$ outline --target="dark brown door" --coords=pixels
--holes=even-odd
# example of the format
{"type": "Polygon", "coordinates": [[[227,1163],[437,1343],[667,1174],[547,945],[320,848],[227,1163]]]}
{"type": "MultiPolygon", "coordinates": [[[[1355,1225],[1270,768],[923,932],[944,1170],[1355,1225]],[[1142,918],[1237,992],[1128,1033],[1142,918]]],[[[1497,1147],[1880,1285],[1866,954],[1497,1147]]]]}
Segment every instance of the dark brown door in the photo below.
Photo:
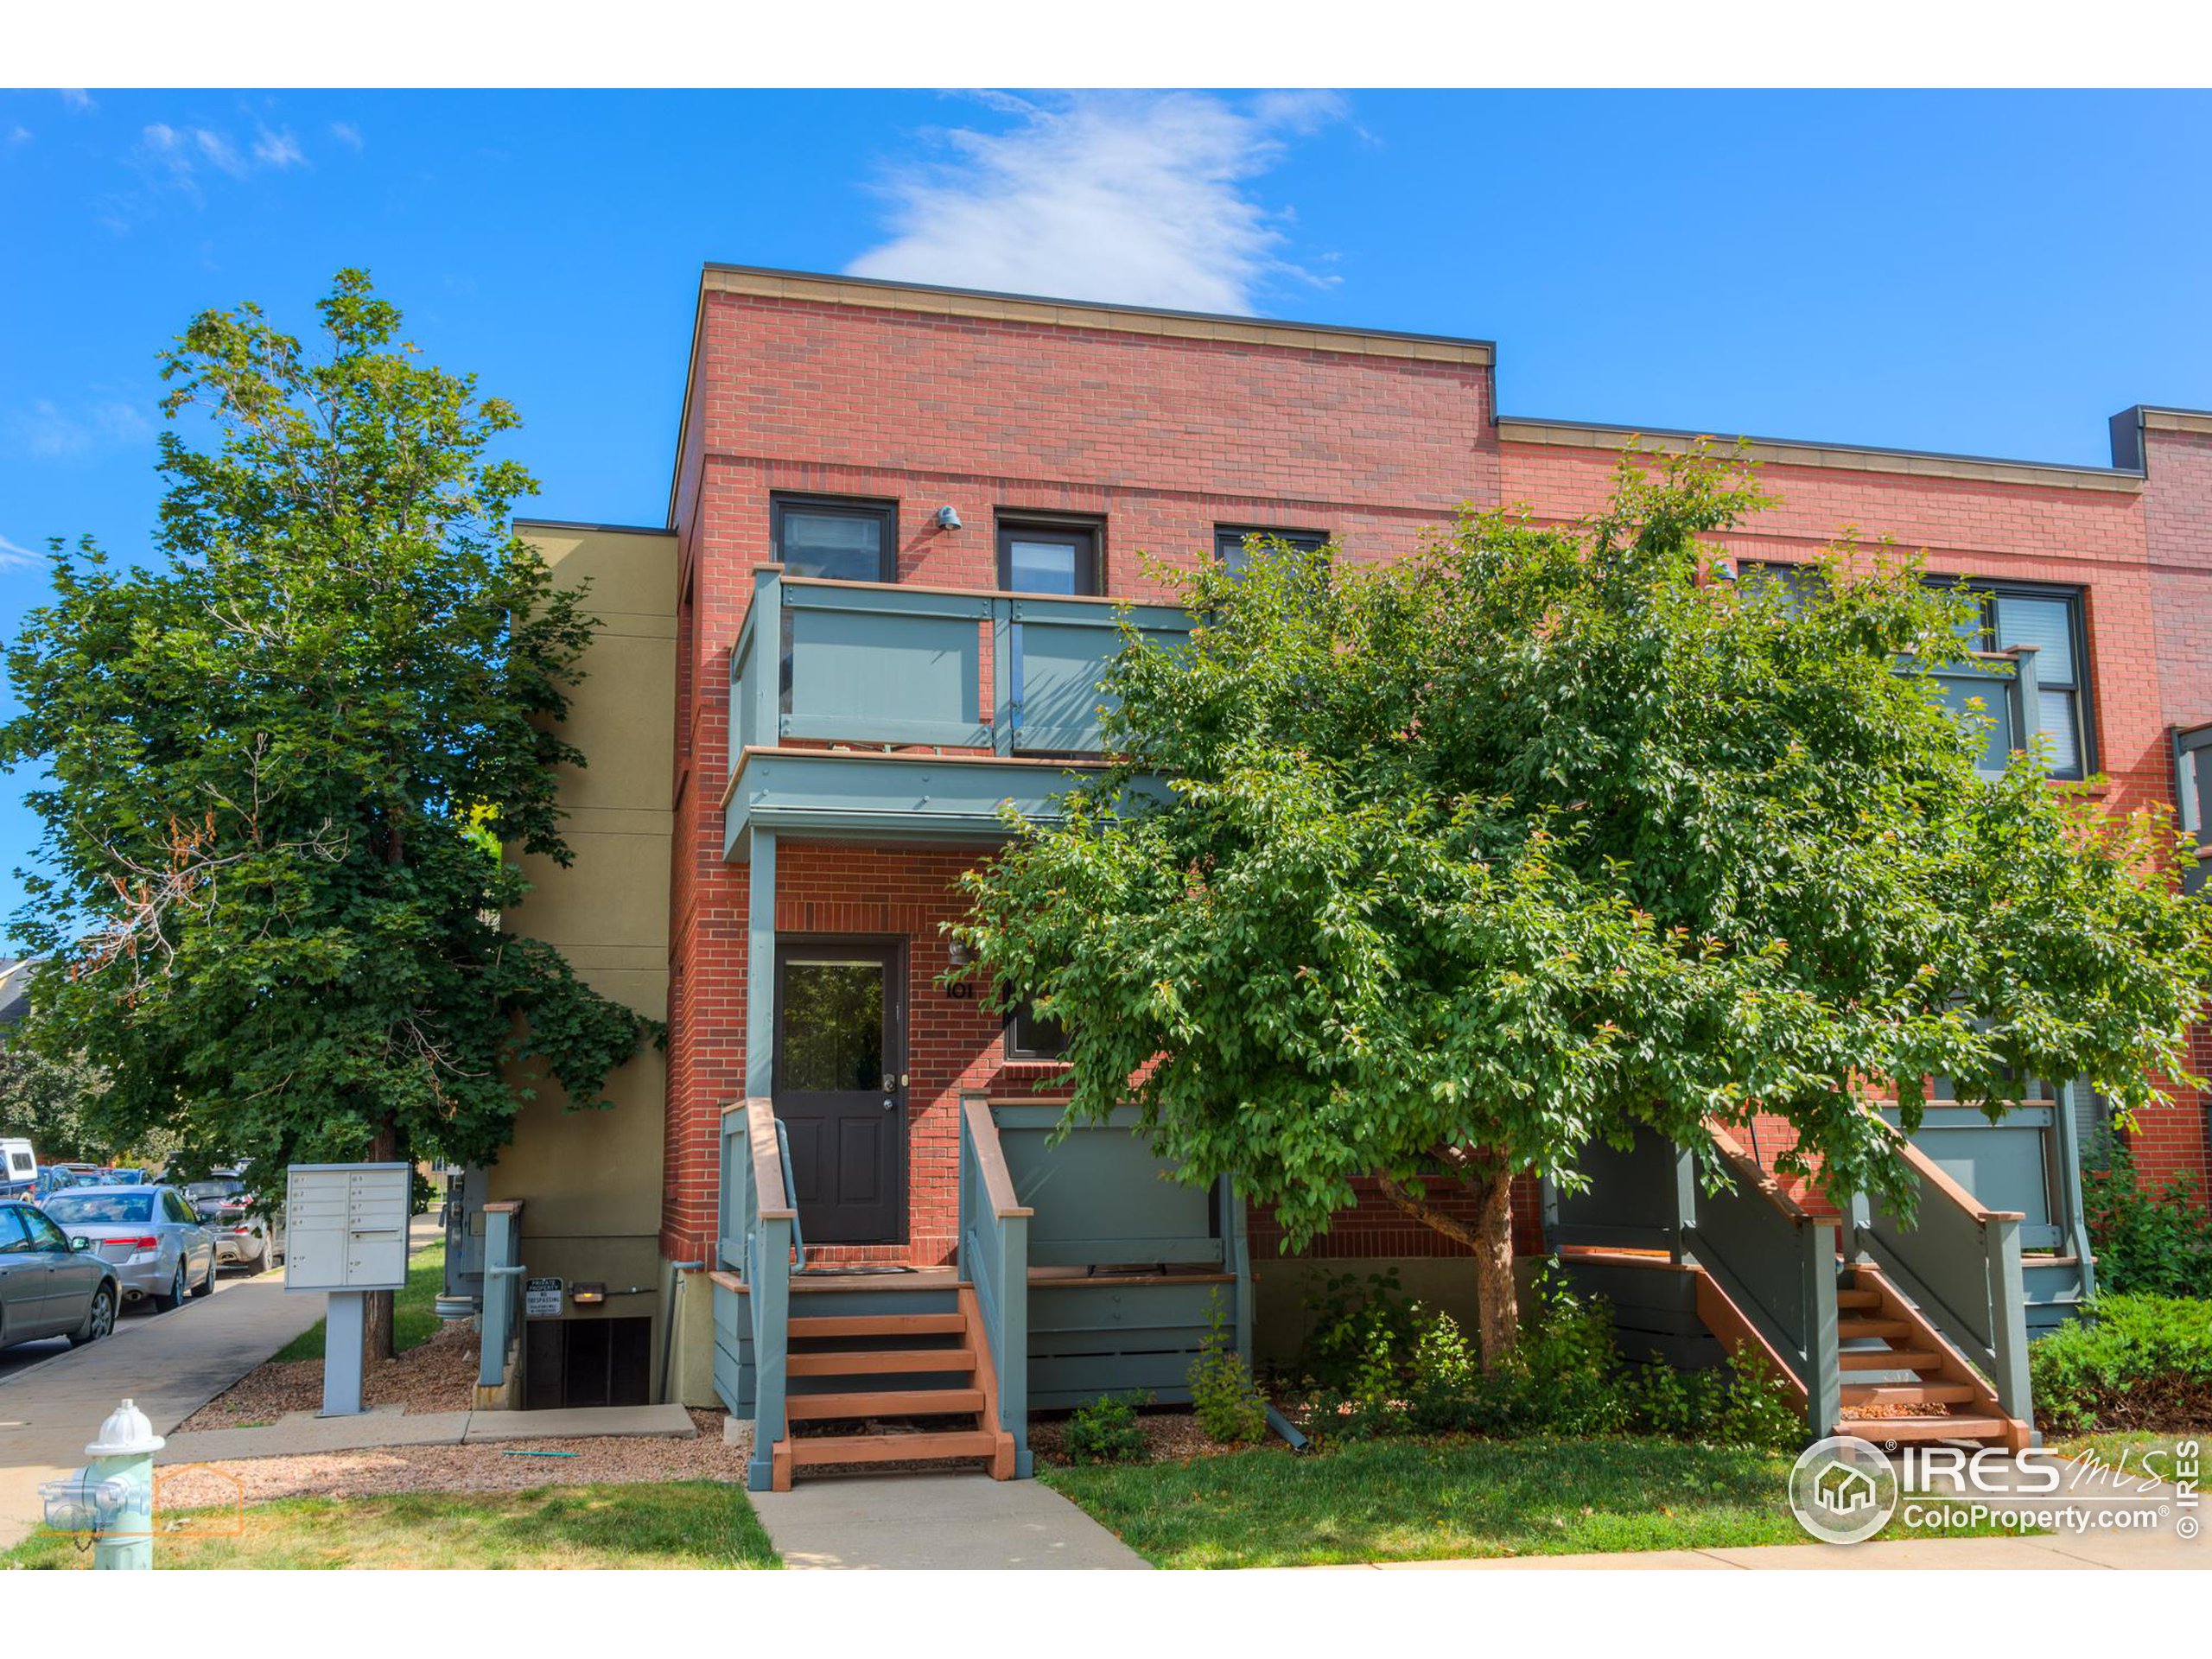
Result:
{"type": "Polygon", "coordinates": [[[905,1001],[899,947],[867,942],[788,944],[778,947],[773,1105],[789,1135],[797,1209],[806,1243],[894,1243],[905,1242],[906,1128],[903,1046],[905,1001]]]}

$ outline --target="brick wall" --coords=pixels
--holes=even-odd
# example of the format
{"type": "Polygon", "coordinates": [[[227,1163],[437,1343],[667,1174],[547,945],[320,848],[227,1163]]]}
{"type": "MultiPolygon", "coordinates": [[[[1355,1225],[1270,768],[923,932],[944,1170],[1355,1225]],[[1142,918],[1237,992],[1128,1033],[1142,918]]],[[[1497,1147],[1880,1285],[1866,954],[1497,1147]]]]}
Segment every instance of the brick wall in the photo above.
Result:
{"type": "MultiPolygon", "coordinates": [[[[1209,550],[1217,523],[1331,530],[1362,560],[1401,557],[1462,504],[1524,503],[1547,520],[1574,519],[1606,499],[1612,458],[1573,445],[1497,442],[1488,367],[1303,346],[1139,335],[1071,321],[1065,327],[712,290],[705,294],[673,504],[681,550],[676,865],[671,879],[671,1033],[663,1249],[676,1257],[705,1254],[714,1236],[719,1110],[744,1093],[745,872],[722,861],[721,794],[731,774],[726,675],[757,566],[771,556],[769,499],[778,490],[889,498],[899,502],[899,579],[977,588],[995,586],[995,516],[1004,509],[1102,515],[1107,588],[1118,597],[1157,597],[1141,552],[1185,563],[1209,550]],[[957,509],[963,530],[935,528],[943,505],[957,509]]],[[[1783,464],[1763,469],[1780,503],[1730,540],[1742,557],[1801,559],[1849,527],[1923,550],[1932,569],[2083,587],[2100,763],[2114,809],[2161,805],[2171,798],[2167,728],[2212,710],[2212,436],[2156,433],[2145,492],[1783,464]]],[[[963,852],[790,847],[779,862],[779,929],[892,934],[908,939],[914,1031],[912,1258],[936,1261],[950,1248],[954,1099],[961,1087],[997,1086],[998,1025],[973,1003],[950,1003],[931,988],[963,852]]],[[[1315,1248],[1328,1255],[1449,1254],[1449,1243],[1370,1199],[1315,1248]]],[[[2192,1099],[2143,1125],[2145,1164],[2203,1168],[2202,1103],[2192,1099]]],[[[1535,1243],[1535,1198],[1529,1186],[1516,1212],[1523,1243],[1535,1243]]],[[[1257,1217],[1255,1253],[1274,1250],[1272,1228],[1257,1217]]]]}

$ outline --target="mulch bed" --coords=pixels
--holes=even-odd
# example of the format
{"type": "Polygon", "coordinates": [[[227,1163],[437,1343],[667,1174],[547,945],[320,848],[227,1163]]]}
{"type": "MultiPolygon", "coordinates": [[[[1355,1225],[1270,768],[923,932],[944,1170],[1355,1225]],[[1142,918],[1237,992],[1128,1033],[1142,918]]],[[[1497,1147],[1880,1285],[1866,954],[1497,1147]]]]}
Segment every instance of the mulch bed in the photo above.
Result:
{"type": "MultiPolygon", "coordinates": [[[[430,1340],[390,1360],[372,1363],[364,1370],[363,1403],[369,1408],[396,1405],[413,1414],[470,1409],[478,1368],[478,1346],[474,1332],[464,1323],[442,1328],[430,1340]]],[[[289,1413],[321,1409],[324,1366],[321,1359],[263,1363],[181,1423],[182,1432],[269,1425],[289,1413]]]]}

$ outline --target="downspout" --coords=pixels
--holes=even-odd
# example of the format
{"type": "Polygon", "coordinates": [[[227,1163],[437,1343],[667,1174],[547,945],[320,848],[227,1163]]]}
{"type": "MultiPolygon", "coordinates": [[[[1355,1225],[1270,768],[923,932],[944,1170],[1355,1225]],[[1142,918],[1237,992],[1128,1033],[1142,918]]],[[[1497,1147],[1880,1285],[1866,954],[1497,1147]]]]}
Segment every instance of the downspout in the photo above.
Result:
{"type": "Polygon", "coordinates": [[[664,1327],[664,1343],[662,1358],[662,1403],[673,1403],[671,1370],[674,1333],[681,1302],[679,1290],[682,1274],[703,1268],[706,1264],[702,1260],[670,1263],[670,1281],[668,1310],[664,1327]]]}

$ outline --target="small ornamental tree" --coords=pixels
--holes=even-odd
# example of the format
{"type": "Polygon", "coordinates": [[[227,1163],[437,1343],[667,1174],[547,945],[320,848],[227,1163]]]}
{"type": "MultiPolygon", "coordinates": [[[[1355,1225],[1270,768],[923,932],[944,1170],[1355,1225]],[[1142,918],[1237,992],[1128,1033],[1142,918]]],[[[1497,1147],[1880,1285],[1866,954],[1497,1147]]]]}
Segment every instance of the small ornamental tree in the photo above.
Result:
{"type": "MultiPolygon", "coordinates": [[[[507,1140],[519,1098],[506,1066],[530,1058],[584,1107],[645,1033],[645,1022],[578,981],[556,950],[500,925],[526,887],[500,842],[566,863],[556,797],[558,768],[584,760],[556,731],[591,623],[508,523],[512,502],[535,486],[521,467],[487,453],[518,417],[464,378],[420,364],[398,335],[400,314],[349,270],[321,303],[322,348],[312,353],[251,308],[200,315],[163,361],[170,417],[194,414],[209,448],[164,431],[159,560],[118,569],[90,544],[54,554],[52,601],[31,614],[7,659],[24,711],[0,730],[0,759],[49,772],[28,798],[43,823],[42,858],[16,932],[50,960],[32,984],[36,1041],[105,1068],[111,1086],[86,1107],[88,1134],[118,1146],[173,1131],[187,1167],[241,1160],[271,1196],[290,1161],[427,1157],[487,1161],[507,1140]]],[[[389,1295],[372,1300],[368,1352],[390,1354],[389,1295]]]]}
{"type": "Polygon", "coordinates": [[[1068,1027],[1074,1122],[1133,1103],[1154,1147],[1197,1182],[1233,1174],[1248,1198],[1272,1205],[1291,1248],[1325,1230],[1370,1177],[1399,1209],[1473,1252],[1485,1364],[1514,1340],[1510,1183],[1537,1172],[1574,1189],[1584,1148],[1649,1128],[1711,1155],[1701,1125],[1776,1113],[1798,1134],[1783,1168],[1909,1202],[1894,1134],[1867,1107],[1892,1097],[1914,1130],[1931,1073],[1994,1114],[2017,1101],[2025,1077],[2086,1078],[2126,1114],[2156,1097],[2152,1076],[2177,1077],[2212,958],[2208,910],[2178,895],[2170,825],[2155,817],[2120,819],[2048,785],[2031,755],[1993,781],[1976,772],[1985,734],[1942,706],[1924,671],[1959,659],[1968,602],[1886,549],[1822,556],[1812,582],[1723,579],[1710,543],[1761,504],[1745,472],[1702,454],[1663,465],[1630,457],[1601,515],[1568,527],[1473,512],[1417,557],[1378,569],[1332,552],[1260,546],[1241,575],[1212,563],[1180,581],[1195,630],[1179,649],[1128,637],[1106,681],[1113,764],[969,877],[970,971],[1068,1027]]]}

